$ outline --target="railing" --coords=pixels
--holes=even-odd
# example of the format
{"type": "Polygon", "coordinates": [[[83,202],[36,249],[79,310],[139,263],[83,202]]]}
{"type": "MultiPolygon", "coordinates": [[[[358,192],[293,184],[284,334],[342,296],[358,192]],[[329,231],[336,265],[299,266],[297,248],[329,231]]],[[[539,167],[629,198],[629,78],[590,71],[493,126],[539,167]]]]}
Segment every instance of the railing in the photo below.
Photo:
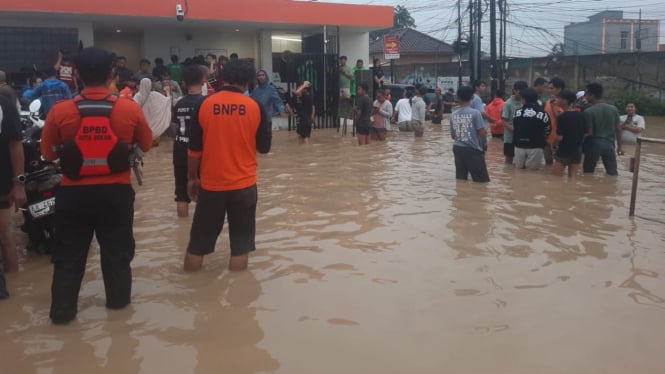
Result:
{"type": "Polygon", "coordinates": [[[633,176],[631,196],[629,215],[631,217],[635,215],[635,210],[638,180],[639,178],[639,171],[640,165],[641,149],[642,143],[646,143],[665,144],[665,139],[650,138],[640,137],[642,138],[637,138],[637,142],[635,150],[634,159],[634,165],[632,165],[633,176]]]}

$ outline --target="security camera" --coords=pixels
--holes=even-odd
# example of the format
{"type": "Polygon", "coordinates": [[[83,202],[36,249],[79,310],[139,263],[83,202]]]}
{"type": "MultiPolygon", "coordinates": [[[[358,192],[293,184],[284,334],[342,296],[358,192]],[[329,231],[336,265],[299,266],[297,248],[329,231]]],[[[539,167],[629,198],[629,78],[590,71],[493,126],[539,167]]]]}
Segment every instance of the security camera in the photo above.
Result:
{"type": "Polygon", "coordinates": [[[181,22],[183,21],[185,16],[185,12],[182,5],[181,4],[177,4],[176,7],[176,19],[181,22]]]}

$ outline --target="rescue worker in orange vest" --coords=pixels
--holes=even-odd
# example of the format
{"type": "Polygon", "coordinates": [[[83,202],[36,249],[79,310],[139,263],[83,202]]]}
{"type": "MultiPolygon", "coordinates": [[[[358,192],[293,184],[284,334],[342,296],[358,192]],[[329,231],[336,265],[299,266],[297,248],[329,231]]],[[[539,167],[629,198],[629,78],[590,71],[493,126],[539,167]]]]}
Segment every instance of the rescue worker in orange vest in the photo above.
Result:
{"type": "Polygon", "coordinates": [[[134,256],[135,246],[133,235],[134,193],[131,185],[129,159],[132,145],[136,144],[144,151],[148,151],[152,143],[152,133],[140,108],[133,100],[117,100],[106,87],[112,76],[113,56],[105,50],[95,47],[89,47],[82,50],[76,59],[76,65],[84,87],[80,95],[73,99],[59,102],[49,112],[42,132],[41,151],[46,160],[60,159],[64,176],[60,187],[56,194],[55,211],[56,245],[53,252],[54,272],[51,290],[52,296],[50,318],[54,324],[67,324],[75,318],[78,310],[78,296],[86,265],[89,247],[94,233],[100,245],[101,266],[106,294],[106,307],[110,309],[122,309],[130,303],[132,279],[130,263],[134,256]]]}
{"type": "Polygon", "coordinates": [[[205,99],[199,107],[198,114],[191,124],[189,143],[188,172],[188,191],[191,199],[198,202],[195,211],[184,266],[184,271],[195,271],[201,268],[204,255],[212,253],[226,218],[228,214],[231,255],[228,268],[233,271],[246,269],[248,264],[248,254],[255,249],[255,219],[257,203],[257,167],[256,152],[269,153],[271,145],[272,130],[264,109],[256,100],[243,94],[256,75],[253,65],[247,61],[233,60],[225,65],[222,73],[224,85],[220,91],[205,99]]]}

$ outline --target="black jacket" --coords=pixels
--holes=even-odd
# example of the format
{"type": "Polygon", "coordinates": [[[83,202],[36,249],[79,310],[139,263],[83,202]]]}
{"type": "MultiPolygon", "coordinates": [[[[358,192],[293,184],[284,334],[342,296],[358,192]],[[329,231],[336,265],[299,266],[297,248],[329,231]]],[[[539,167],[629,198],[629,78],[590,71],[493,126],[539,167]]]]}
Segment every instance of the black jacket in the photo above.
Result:
{"type": "Polygon", "coordinates": [[[526,104],[516,111],[513,119],[514,129],[514,134],[513,143],[515,147],[528,149],[541,148],[546,145],[546,140],[551,131],[551,126],[549,116],[539,104],[526,104]]]}

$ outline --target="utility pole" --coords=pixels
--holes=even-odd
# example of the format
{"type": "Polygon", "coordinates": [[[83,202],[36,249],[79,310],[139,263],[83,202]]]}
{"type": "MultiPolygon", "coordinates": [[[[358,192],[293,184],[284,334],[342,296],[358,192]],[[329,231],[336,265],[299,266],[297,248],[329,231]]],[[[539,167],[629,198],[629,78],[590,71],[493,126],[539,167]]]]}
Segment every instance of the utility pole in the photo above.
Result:
{"type": "Polygon", "coordinates": [[[476,4],[477,8],[476,13],[476,19],[477,23],[476,30],[477,41],[476,44],[476,52],[475,56],[476,64],[476,70],[475,74],[477,79],[481,79],[481,69],[480,65],[481,61],[481,55],[482,35],[481,31],[482,15],[482,0],[476,0],[476,4]]]}
{"type": "Polygon", "coordinates": [[[638,89],[640,89],[641,91],[642,85],[642,78],[640,66],[641,64],[641,58],[640,54],[641,48],[641,30],[642,10],[640,7],[639,13],[638,28],[636,40],[635,42],[637,50],[636,59],[637,57],[637,71],[638,89]]]}
{"type": "Polygon", "coordinates": [[[496,0],[490,0],[489,4],[490,8],[490,58],[491,62],[490,69],[491,93],[493,98],[497,90],[497,71],[498,65],[497,56],[496,23],[496,0]]]}
{"type": "Polygon", "coordinates": [[[458,85],[456,91],[462,86],[462,78],[463,74],[462,67],[463,67],[462,62],[462,57],[461,40],[462,30],[461,7],[461,0],[457,0],[458,12],[458,17],[457,21],[458,25],[457,51],[458,53],[458,85]]]}
{"type": "Polygon", "coordinates": [[[474,4],[474,0],[469,0],[469,36],[468,45],[469,55],[470,77],[471,81],[477,79],[475,75],[475,59],[476,45],[474,29],[475,24],[474,13],[475,9],[474,4]]]}

